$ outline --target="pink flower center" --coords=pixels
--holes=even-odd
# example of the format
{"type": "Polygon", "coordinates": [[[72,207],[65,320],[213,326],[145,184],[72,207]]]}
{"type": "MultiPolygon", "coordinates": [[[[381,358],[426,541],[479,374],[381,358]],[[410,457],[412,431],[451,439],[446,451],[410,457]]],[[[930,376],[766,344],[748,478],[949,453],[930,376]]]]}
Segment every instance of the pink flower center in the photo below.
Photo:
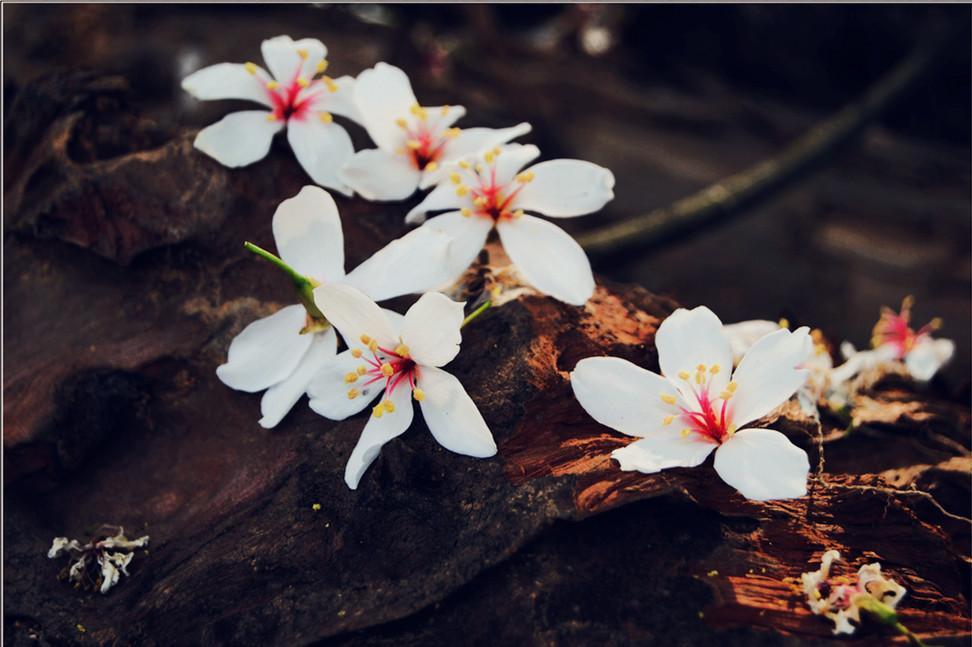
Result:
{"type": "MultiPolygon", "coordinates": [[[[723,391],[716,395],[710,393],[714,377],[721,369],[716,363],[709,367],[699,364],[694,374],[684,371],[679,373],[678,378],[687,386],[682,390],[686,405],[677,405],[678,414],[665,419],[665,425],[669,424],[676,418],[685,426],[682,431],[682,435],[687,437],[693,435],[697,440],[719,444],[725,442],[735,431],[735,427],[732,423],[732,408],[729,403],[735,392],[736,386],[734,382],[730,382],[723,391]]],[[[676,405],[677,399],[672,395],[663,395],[662,400],[667,404],[676,405]]]]}
{"type": "Polygon", "coordinates": [[[914,300],[910,297],[906,297],[902,304],[901,313],[896,313],[888,308],[882,310],[881,318],[874,327],[872,334],[872,346],[876,348],[885,345],[891,345],[896,351],[898,360],[905,358],[917,344],[932,332],[940,327],[941,321],[936,318],[915,332],[910,326],[911,308],[914,300]]]}
{"type": "Polygon", "coordinates": [[[501,152],[498,147],[484,154],[485,166],[481,163],[471,164],[466,161],[460,162],[460,166],[464,171],[464,175],[457,172],[452,173],[451,180],[456,186],[456,192],[459,197],[467,196],[473,205],[462,209],[463,215],[485,217],[497,222],[504,219],[515,220],[523,215],[523,211],[515,208],[515,200],[525,185],[533,180],[534,175],[531,171],[521,172],[513,181],[502,183],[498,181],[495,161],[501,152]]]}
{"type": "Polygon", "coordinates": [[[423,400],[424,393],[417,385],[419,367],[409,354],[408,347],[401,343],[393,350],[378,345],[377,341],[367,335],[361,335],[361,341],[367,348],[367,352],[361,348],[350,351],[355,358],[360,358],[363,363],[345,376],[345,382],[351,386],[347,393],[348,399],[354,399],[362,395],[368,396],[372,385],[378,384],[384,392],[383,399],[373,410],[373,416],[378,417],[396,410],[390,398],[397,388],[407,388],[416,400],[423,400]]]}
{"type": "Polygon", "coordinates": [[[308,115],[313,105],[322,94],[327,91],[323,82],[319,80],[312,81],[301,84],[297,76],[289,85],[278,85],[268,84],[267,93],[273,105],[273,114],[276,119],[287,121],[291,119],[302,119],[308,115]]]}

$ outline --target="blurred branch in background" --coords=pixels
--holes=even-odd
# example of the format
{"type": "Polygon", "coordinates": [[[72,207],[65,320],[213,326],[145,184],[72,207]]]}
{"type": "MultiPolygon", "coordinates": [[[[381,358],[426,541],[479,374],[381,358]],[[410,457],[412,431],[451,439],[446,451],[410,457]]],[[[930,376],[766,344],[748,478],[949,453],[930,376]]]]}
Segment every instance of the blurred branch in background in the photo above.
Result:
{"type": "Polygon", "coordinates": [[[829,158],[839,149],[850,142],[926,74],[946,49],[956,31],[941,23],[930,24],[923,39],[904,60],[870,87],[862,96],[810,130],[778,155],[718,182],[669,206],[580,235],[578,239],[589,255],[602,259],[619,253],[650,248],[691,234],[706,226],[723,223],[743,212],[745,208],[775,195],[781,190],[829,158]]]}

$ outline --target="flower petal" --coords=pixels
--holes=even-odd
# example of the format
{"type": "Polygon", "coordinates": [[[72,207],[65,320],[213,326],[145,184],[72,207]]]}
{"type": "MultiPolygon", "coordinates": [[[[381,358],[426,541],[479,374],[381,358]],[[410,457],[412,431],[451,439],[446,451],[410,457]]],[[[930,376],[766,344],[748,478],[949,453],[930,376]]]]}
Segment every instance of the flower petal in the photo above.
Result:
{"type": "Polygon", "coordinates": [[[248,392],[260,391],[286,379],[295,369],[311,344],[312,336],[299,334],[306,321],[306,312],[301,305],[291,305],[283,308],[270,316],[252,322],[237,335],[230,344],[227,362],[216,369],[217,377],[230,388],[248,392]]]}
{"type": "Polygon", "coordinates": [[[261,43],[261,51],[265,62],[276,80],[283,84],[291,84],[300,76],[309,81],[316,72],[317,65],[326,55],[327,49],[319,40],[307,38],[295,42],[288,36],[284,35],[265,40],[261,43]]]}
{"type": "Polygon", "coordinates": [[[333,420],[342,420],[358,413],[383,392],[385,382],[378,382],[364,387],[365,379],[360,379],[353,383],[346,382],[346,376],[357,371],[364,363],[362,359],[354,357],[351,350],[346,350],[332,358],[323,365],[307,386],[307,393],[310,400],[310,408],[323,417],[333,420]],[[353,387],[359,394],[353,399],[348,397],[347,393],[353,387]]]}
{"type": "Polygon", "coordinates": [[[813,346],[808,327],[802,327],[795,331],[780,329],[761,338],[748,350],[731,378],[738,387],[730,402],[732,424],[740,427],[765,415],[788,400],[806,382],[810,371],[803,366],[810,358],[813,346]]]}
{"type": "Polygon", "coordinates": [[[411,389],[401,385],[389,397],[395,408],[393,412],[386,412],[380,417],[371,416],[368,421],[346,465],[345,480],[350,489],[356,489],[364,473],[377,457],[383,445],[406,431],[411,424],[414,414],[414,408],[411,402],[411,389]]]}
{"type": "Polygon", "coordinates": [[[742,357],[757,340],[766,335],[780,329],[780,323],[766,320],[749,320],[722,326],[723,330],[730,342],[734,362],[738,363],[742,357]]]}
{"type": "Polygon", "coordinates": [[[610,170],[587,161],[568,159],[557,159],[539,163],[527,169],[534,174],[533,180],[525,184],[515,200],[515,206],[525,210],[538,212],[551,217],[574,217],[598,211],[614,197],[613,189],[615,182],[614,176],[610,170]]]}
{"type": "Polygon", "coordinates": [[[421,174],[405,156],[377,149],[364,149],[354,154],[343,167],[339,174],[339,178],[356,192],[366,199],[376,201],[386,201],[403,200],[414,194],[421,174]]]}
{"type": "Polygon", "coordinates": [[[347,196],[352,194],[351,189],[340,178],[339,172],[354,154],[354,149],[349,135],[343,127],[335,123],[324,123],[314,115],[309,115],[305,118],[291,119],[288,123],[288,140],[298,161],[314,182],[337,191],[347,196]]]}
{"type": "Polygon", "coordinates": [[[600,423],[618,431],[633,436],[646,437],[668,429],[664,422],[667,417],[680,413],[677,405],[685,406],[676,389],[671,382],[626,360],[614,357],[588,357],[579,361],[569,377],[575,397],[588,414],[600,423]],[[676,397],[676,405],[666,404],[661,397],[670,395],[676,397]]]}
{"type": "Polygon", "coordinates": [[[759,501],[800,497],[806,494],[806,484],[809,471],[809,463],[806,451],[792,444],[781,432],[768,429],[744,429],[735,433],[717,449],[713,466],[722,479],[748,499],[759,501]]]}
{"type": "Polygon", "coordinates": [[[380,301],[411,293],[422,293],[440,288],[452,282],[456,277],[450,273],[448,262],[452,237],[436,229],[420,227],[393,241],[378,251],[347,275],[345,281],[376,301],[380,301]]]}
{"type": "Polygon", "coordinates": [[[297,195],[282,202],[274,213],[272,227],[279,256],[299,273],[322,282],[341,281],[344,276],[344,256],[342,227],[336,204],[328,192],[316,186],[304,186],[297,195]]]}
{"type": "Polygon", "coordinates": [[[280,120],[267,120],[272,113],[264,111],[242,111],[229,114],[219,121],[201,130],[195,137],[194,147],[218,161],[225,166],[233,168],[247,165],[262,159],[269,151],[273,137],[284,125],[280,120]]]}
{"type": "Polygon", "coordinates": [[[401,333],[402,343],[408,346],[410,355],[418,365],[439,367],[448,363],[459,353],[461,341],[460,327],[464,318],[464,302],[455,302],[439,292],[428,292],[407,310],[401,333]]]}
{"type": "Polygon", "coordinates": [[[702,463],[715,447],[715,443],[689,436],[684,438],[679,431],[674,429],[668,429],[648,435],[622,448],[612,451],[612,458],[618,461],[623,471],[637,471],[649,474],[676,467],[695,467],[702,463]]]}
{"type": "Polygon", "coordinates": [[[501,153],[495,158],[496,180],[497,185],[506,185],[513,181],[518,172],[540,155],[540,149],[534,145],[508,144],[501,147],[501,153]]]}
{"type": "Polygon", "coordinates": [[[493,222],[490,218],[474,216],[467,217],[458,212],[450,212],[435,217],[423,224],[421,228],[442,232],[448,236],[450,240],[447,263],[443,269],[445,274],[448,278],[443,285],[451,284],[458,279],[468,268],[482,250],[493,227],[493,222]]]}
{"type": "Polygon", "coordinates": [[[655,335],[655,344],[658,351],[660,368],[663,375],[678,385],[686,399],[694,401],[690,384],[679,380],[679,372],[687,372],[694,377],[698,365],[705,365],[709,370],[713,364],[719,366],[717,374],[708,373],[710,393],[715,398],[729,382],[732,363],[731,345],[723,332],[722,323],[716,315],[704,305],[690,310],[679,308],[661,323],[655,335]]]}
{"type": "Polygon", "coordinates": [[[198,70],[184,78],[181,85],[184,90],[199,100],[241,99],[253,101],[271,107],[273,106],[263,80],[269,78],[266,72],[259,68],[256,74],[251,74],[243,64],[221,63],[198,70]]]}
{"type": "Polygon", "coordinates": [[[478,409],[457,378],[443,370],[429,366],[423,366],[418,372],[418,385],[424,392],[424,398],[420,403],[427,426],[438,443],[450,451],[469,456],[483,458],[495,455],[497,450],[493,436],[478,409]]]}
{"type": "MultiPolygon", "coordinates": [[[[379,61],[373,68],[360,72],[355,85],[354,96],[355,103],[362,118],[362,122],[375,144],[382,150],[393,152],[403,145],[405,133],[395,122],[399,119],[407,119],[410,115],[410,110],[417,102],[408,77],[400,68],[379,61]]],[[[419,180],[416,176],[416,187],[419,180]]]]}
{"type": "Polygon", "coordinates": [[[363,335],[377,340],[379,345],[392,349],[397,345],[399,337],[385,313],[376,303],[354,287],[335,283],[326,283],[314,289],[315,302],[325,316],[338,331],[348,345],[359,344],[363,335]]]}
{"type": "Polygon", "coordinates": [[[317,81],[300,91],[297,98],[298,103],[309,98],[312,102],[310,107],[315,111],[324,111],[351,119],[357,123],[361,123],[361,117],[353,98],[355,81],[353,77],[346,75],[332,80],[335,91],[331,91],[323,82],[317,81]]]}
{"type": "Polygon", "coordinates": [[[554,224],[529,215],[524,215],[513,220],[501,220],[496,226],[507,254],[529,283],[538,290],[568,304],[581,306],[592,296],[595,284],[590,264],[582,248],[571,236],[554,224]]]}
{"type": "Polygon", "coordinates": [[[267,429],[275,427],[292,408],[305,392],[309,383],[329,359],[335,357],[337,345],[337,336],[333,328],[321,333],[303,335],[313,338],[310,346],[293,373],[284,380],[268,388],[261,401],[261,409],[262,417],[258,423],[267,429]]]}
{"type": "Polygon", "coordinates": [[[442,183],[437,186],[417,205],[408,212],[405,219],[406,224],[417,224],[425,222],[427,212],[450,210],[457,210],[469,203],[468,197],[460,197],[451,183],[442,183]]]}
{"type": "Polygon", "coordinates": [[[924,336],[905,357],[905,364],[909,372],[914,379],[922,382],[930,380],[938,371],[943,366],[952,358],[955,348],[954,341],[947,339],[932,339],[924,336]]]}

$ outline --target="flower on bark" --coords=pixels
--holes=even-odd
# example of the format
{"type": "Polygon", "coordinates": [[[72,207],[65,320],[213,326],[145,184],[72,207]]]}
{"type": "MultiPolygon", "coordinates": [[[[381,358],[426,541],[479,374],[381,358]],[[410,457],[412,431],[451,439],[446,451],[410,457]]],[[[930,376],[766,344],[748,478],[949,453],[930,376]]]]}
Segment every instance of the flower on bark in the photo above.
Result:
{"type": "Polygon", "coordinates": [[[599,423],[641,439],[611,453],[622,469],[653,473],[675,467],[695,467],[715,450],[714,468],[721,478],[748,499],[759,500],[792,498],[805,495],[809,464],[807,454],[777,431],[746,426],[776,409],[804,384],[809,370],[802,367],[810,356],[812,344],[807,327],[793,331],[779,329],[755,341],[733,372],[731,347],[718,317],[703,305],[692,310],[678,309],[659,326],[655,339],[662,375],[645,370],[621,358],[597,357],[582,359],[571,374],[573,392],[584,409],[599,423]]]}
{"type": "Polygon", "coordinates": [[[200,100],[238,99],[256,102],[270,109],[234,112],[199,132],[194,141],[195,147],[229,168],[245,166],[266,157],[275,134],[286,127],[288,140],[300,164],[315,183],[350,196],[350,189],[339,178],[339,170],[355,153],[350,137],[343,127],[333,121],[334,114],[358,121],[358,115],[352,100],[353,78],[346,76],[334,79],[324,74],[328,66],[325,45],[316,39],[293,40],[288,36],[278,36],[262,42],[261,51],[269,72],[252,62],[243,64],[221,63],[198,70],[183,80],[182,88],[200,100]]]}
{"type": "Polygon", "coordinates": [[[597,211],[613,198],[614,175],[607,169],[586,161],[567,159],[545,161],[523,169],[541,153],[536,146],[513,144],[492,149],[479,156],[464,159],[406,216],[406,221],[442,231],[453,239],[448,269],[455,280],[466,270],[486,243],[488,235],[495,228],[507,254],[525,280],[540,292],[572,305],[583,305],[593,294],[595,284],[589,261],[581,246],[557,225],[527,213],[533,212],[556,218],[572,218],[597,211]],[[426,221],[426,213],[434,211],[447,212],[426,221]]]}
{"type": "Polygon", "coordinates": [[[835,623],[833,634],[853,634],[860,621],[861,610],[877,615],[878,619],[889,624],[897,623],[894,610],[906,593],[905,587],[883,576],[879,562],[865,565],[858,570],[856,581],[848,576],[832,576],[830,572],[833,564],[841,558],[837,550],[828,550],[822,556],[820,568],[816,571],[802,573],[801,578],[802,589],[807,598],[807,603],[814,615],[823,615],[835,623]]]}
{"type": "Polygon", "coordinates": [[[421,233],[414,231],[384,247],[350,273],[345,274],[342,226],[336,205],[330,195],[320,187],[306,186],[294,197],[281,202],[273,217],[272,228],[282,267],[292,278],[301,303],[284,307],[273,314],[249,324],[230,344],[227,361],[215,370],[219,379],[233,389],[249,392],[266,391],[261,401],[261,427],[272,428],[278,424],[305,392],[307,385],[324,364],[336,355],[337,337],[323,312],[315,305],[312,290],[321,284],[342,283],[353,285],[375,299],[382,300],[435,288],[443,284],[445,279],[442,269],[449,245],[448,237],[434,232],[421,233]],[[405,251],[421,247],[431,262],[418,265],[405,251]]]}
{"type": "Polygon", "coordinates": [[[118,583],[121,575],[129,575],[127,568],[134,556],[134,549],[147,547],[149,540],[148,534],[133,540],[126,537],[123,527],[118,526],[116,534],[82,544],[77,540],[69,540],[65,537],[55,537],[47,554],[48,559],[55,559],[65,556],[72,558],[70,565],[66,570],[66,578],[78,587],[96,589],[105,594],[118,583]]]}
{"type": "Polygon", "coordinates": [[[377,457],[383,445],[406,431],[413,420],[412,398],[418,402],[429,430],[438,443],[450,451],[474,457],[488,457],[496,454],[496,446],[491,433],[475,404],[457,379],[441,368],[452,360],[460,351],[463,304],[435,292],[426,293],[402,316],[380,308],[361,292],[347,285],[329,284],[315,289],[316,300],[347,343],[348,349],[326,364],[309,386],[310,406],[314,411],[330,419],[341,420],[359,412],[378,399],[346,466],[345,480],[349,488],[356,489],[363,474],[377,457]]]}
{"type": "Polygon", "coordinates": [[[356,79],[353,98],[362,123],[378,148],[358,151],[347,163],[341,173],[342,180],[366,199],[383,201],[402,200],[413,194],[417,188],[425,189],[437,183],[460,158],[492,148],[529,132],[532,127],[526,123],[502,129],[480,128],[457,128],[452,125],[466,113],[462,106],[421,107],[417,102],[407,75],[397,67],[382,62],[360,74],[356,79]]]}

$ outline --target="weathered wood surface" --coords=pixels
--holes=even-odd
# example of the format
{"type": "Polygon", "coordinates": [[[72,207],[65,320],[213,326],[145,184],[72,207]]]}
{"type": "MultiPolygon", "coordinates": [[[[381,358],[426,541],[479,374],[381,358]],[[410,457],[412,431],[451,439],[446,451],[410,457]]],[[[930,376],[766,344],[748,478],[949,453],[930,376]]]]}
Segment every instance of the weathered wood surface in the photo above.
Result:
{"type": "MultiPolygon", "coordinates": [[[[809,496],[798,501],[760,504],[741,500],[708,466],[651,476],[617,471],[609,451],[629,440],[592,422],[571,397],[567,373],[582,356],[611,353],[657,369],[653,331],[676,304],[632,286],[603,285],[583,310],[531,295],[496,308],[464,331],[463,350],[450,367],[475,399],[498,441],[499,457],[485,462],[453,455],[434,444],[421,420],[385,450],[354,493],[343,485],[343,465],[365,421],[362,415],[338,424],[325,421],[300,404],[275,431],[258,428],[259,397],[227,390],[213,375],[231,339],[246,323],[292,301],[286,281],[243,253],[241,240],[270,244],[270,215],[281,198],[295,194],[306,180],[280,141],[266,161],[232,172],[191,151],[191,133],[167,132],[126,109],[123,81],[71,76],[35,88],[57,110],[39,115],[31,101],[10,108],[31,136],[8,141],[5,255],[5,637],[13,644],[152,644],[297,644],[326,639],[343,644],[508,643],[808,644],[829,639],[829,625],[809,612],[787,579],[814,567],[824,549],[837,548],[855,564],[876,559],[909,589],[901,617],[916,633],[963,645],[969,633],[969,410],[893,379],[876,385],[859,405],[863,427],[845,435],[842,421],[826,421],[821,431],[789,408],[773,423],[825,465],[809,496]],[[107,596],[78,593],[55,577],[61,565],[43,557],[54,535],[80,537],[102,523],[116,523],[153,537],[148,555],[137,554],[129,577],[107,596]],[[118,139],[111,124],[123,124],[127,137],[118,139]]],[[[400,232],[402,208],[339,199],[350,267],[400,232]]],[[[881,631],[862,631],[863,642],[887,644],[881,631]]]]}

